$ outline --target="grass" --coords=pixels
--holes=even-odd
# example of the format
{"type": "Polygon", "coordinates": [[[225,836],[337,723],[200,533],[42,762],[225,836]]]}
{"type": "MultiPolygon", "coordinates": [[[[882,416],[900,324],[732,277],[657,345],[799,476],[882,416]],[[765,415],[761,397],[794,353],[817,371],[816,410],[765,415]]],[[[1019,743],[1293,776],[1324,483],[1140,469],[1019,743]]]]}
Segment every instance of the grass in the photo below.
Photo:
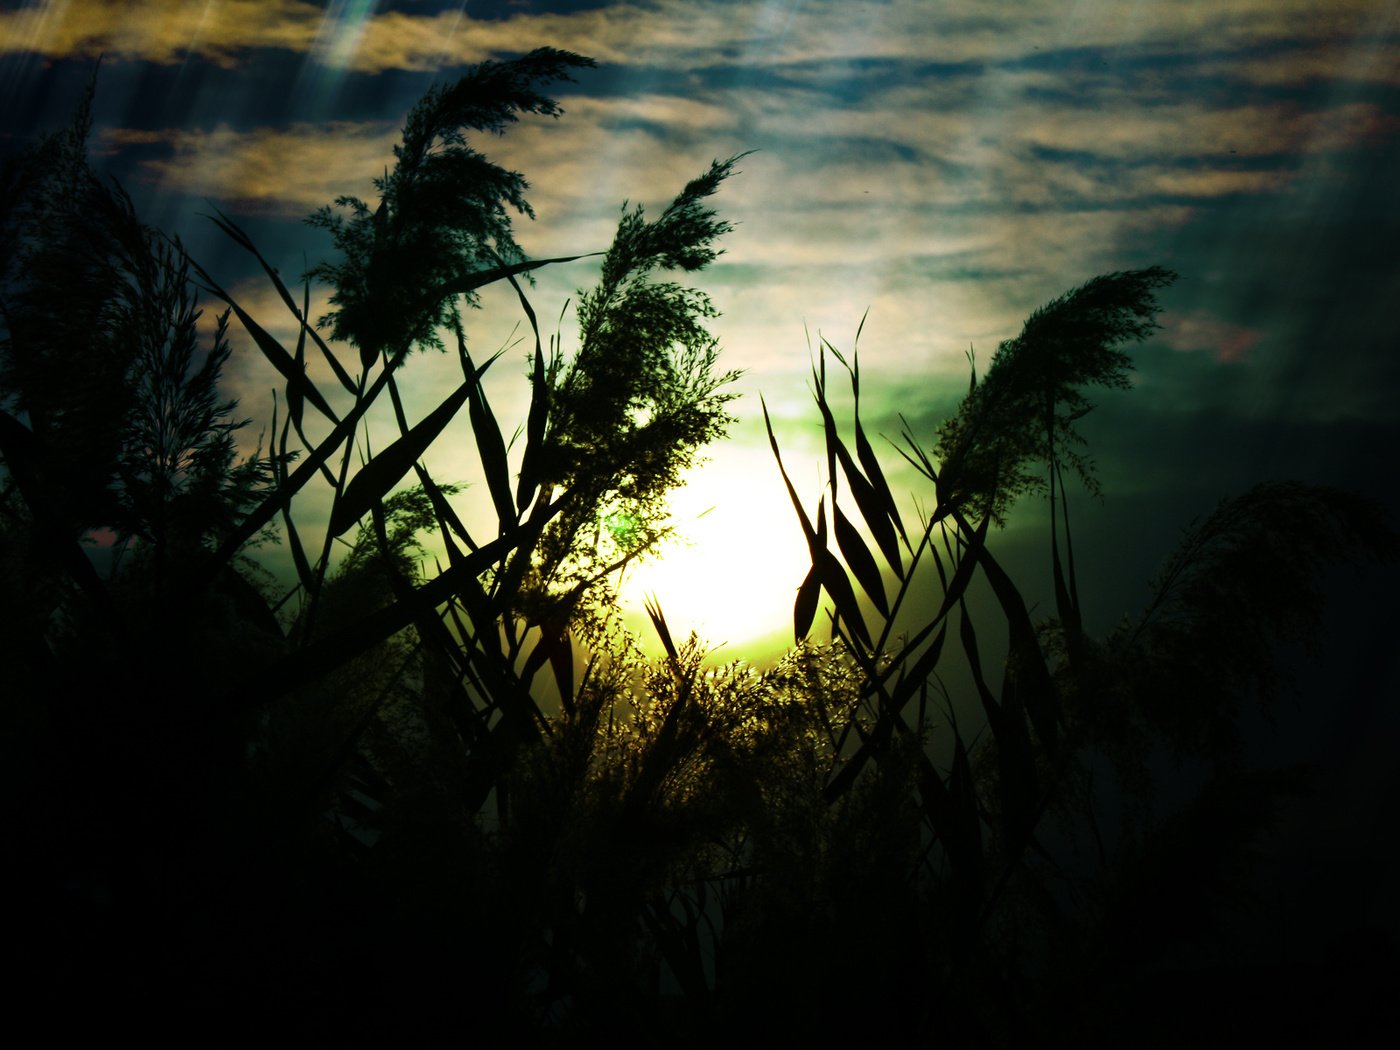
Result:
{"type": "Polygon", "coordinates": [[[698,448],[724,434],[728,396],[704,294],[664,275],[702,270],[728,228],[707,205],[739,159],[712,164],[656,220],[628,211],[580,308],[577,349],[542,338],[523,280],[533,267],[509,238],[509,210],[527,211],[523,181],[473,151],[467,135],[558,108],[534,89],[590,63],[546,49],[513,63],[486,64],[414,108],[377,208],[347,198],[318,214],[340,255],[312,272],[336,291],[324,328],[309,318],[310,278],[297,296],[227,215],[211,220],[259,263],[298,327],[290,349],[85,165],[86,113],[6,170],[6,262],[3,391],[7,784],[25,912],[15,941],[32,961],[22,995],[44,1007],[143,1025],[281,1026],[310,1036],[452,1034],[564,1043],[612,1037],[643,1045],[771,1038],[987,1046],[1143,1041],[1143,1013],[1171,1009],[1162,968],[1187,929],[1214,935],[1213,889],[1229,889],[1247,845],[1295,779],[1237,768],[1240,705],[1271,689],[1275,644],[1311,637],[1322,607],[1315,580],[1329,563],[1394,558],[1395,534],[1375,504],[1340,491],[1266,484],[1226,502],[1185,537],[1142,616],[1101,638],[1085,632],[1065,475],[1092,483],[1092,463],[1075,429],[1092,386],[1126,386],[1128,345],[1151,334],[1165,269],[1099,276],[1039,309],[998,351],[929,450],[907,433],[898,454],[928,482],[928,505],[901,509],[860,417],[860,361],[824,341],[812,371],[829,478],[814,508],[782,474],[812,565],[793,606],[794,648],[770,670],[707,666],[700,641],[674,639],[659,607],[648,610],[666,655],[649,662],[616,622],[613,581],[665,535],[665,496],[698,448]],[[229,436],[240,425],[216,393],[223,339],[196,359],[195,290],[222,302],[284,379],[268,452],[236,462],[229,436]],[[513,460],[480,379],[497,361],[472,357],[459,316],[475,289],[509,282],[535,337],[522,454],[513,460]],[[1038,621],[996,554],[994,529],[1029,492],[1049,497],[1054,615],[1038,621]],[[462,522],[459,488],[429,476],[423,457],[465,412],[496,522],[493,535],[472,535],[462,522]],[[1118,833],[1100,826],[1103,801],[1145,799],[1154,748],[1200,763],[1210,774],[1198,799],[1165,821],[1132,804],[1118,833]],[[82,323],[92,361],[119,361],[111,414],[68,411],[70,325],[82,323]],[[463,378],[437,405],[406,405],[396,379],[421,347],[456,354],[463,378]],[[298,573],[291,595],[270,596],[245,552],[273,526],[284,536],[298,573]],[[78,546],[94,526],[116,528],[130,553],[105,579],[78,546]],[[400,433],[372,455],[356,442],[367,411],[387,396],[400,433]],[[323,535],[298,522],[315,478],[333,493],[323,535]],[[942,685],[953,665],[966,666],[980,726],[959,724],[969,705],[942,685]],[[831,408],[828,360],[854,393],[848,420],[831,408]],[[420,541],[437,532],[448,562],[424,577],[420,541]],[[152,432],[176,421],[163,463],[145,468],[152,432]],[[328,363],[339,391],[320,391],[306,371],[312,354],[328,363]]]}

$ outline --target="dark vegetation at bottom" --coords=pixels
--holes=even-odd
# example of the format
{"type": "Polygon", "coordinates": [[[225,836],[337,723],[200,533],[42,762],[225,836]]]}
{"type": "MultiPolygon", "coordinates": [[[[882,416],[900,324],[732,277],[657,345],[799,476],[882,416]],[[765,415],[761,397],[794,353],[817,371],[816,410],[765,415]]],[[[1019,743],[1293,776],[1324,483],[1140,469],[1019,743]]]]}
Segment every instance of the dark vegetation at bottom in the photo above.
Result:
{"type": "MultiPolygon", "coordinates": [[[[1279,691],[1277,651],[1316,639],[1328,565],[1392,560],[1396,535],[1377,503],[1333,489],[1273,482],[1226,501],[1184,535],[1142,615],[1099,637],[1084,630],[1065,479],[1097,489],[1077,423],[1093,386],[1127,387],[1130,345],[1154,330],[1162,268],[1101,275],[1040,308],[997,352],[928,451],[909,433],[899,454],[928,481],[929,505],[902,515],[859,416],[859,363],[824,342],[812,372],[829,480],[813,514],[783,473],[813,565],[794,602],[795,648],[769,671],[707,665],[699,641],[678,642],[653,606],[665,656],[649,661],[615,625],[616,572],[665,537],[664,493],[728,421],[706,297],[657,273],[703,269],[726,228],[705,205],[735,164],[716,162],[654,220],[625,211],[596,288],[580,295],[578,349],[541,339],[521,278],[533,267],[511,239],[507,207],[525,211],[524,182],[469,148],[467,131],[502,131],[522,113],[558,113],[535,89],[589,62],[547,48],[509,63],[487,63],[414,107],[376,209],[349,197],[317,215],[341,255],[312,272],[335,289],[327,342],[292,293],[233,221],[213,220],[259,261],[297,324],[290,351],[86,164],[87,114],[5,166],[0,529],[9,972],[11,1013],[56,1034],[462,1040],[497,1045],[781,1043],[980,1046],[1229,1044],[1287,1037],[1349,1042],[1389,1031],[1398,945],[1376,909],[1329,929],[1343,902],[1296,889],[1279,898],[1314,921],[1291,941],[1252,928],[1273,821],[1316,788],[1316,771],[1249,767],[1240,719],[1279,691]],[[510,459],[462,323],[476,288],[510,282],[535,337],[522,456],[510,459]],[[201,352],[197,291],[223,301],[285,380],[267,451],[239,458],[233,405],[218,395],[229,313],[201,352]],[[990,534],[1028,493],[1049,498],[1053,614],[1034,621],[990,534]],[[473,538],[424,459],[464,406],[497,528],[473,538]],[[402,402],[395,378],[416,348],[454,342],[464,383],[424,415],[402,402]],[[281,596],[246,552],[276,523],[297,567],[296,587],[281,596]],[[365,412],[387,392],[400,434],[376,452],[356,443],[365,412]],[[317,484],[332,509],[318,553],[293,505],[317,484]],[[839,362],[855,396],[849,421],[828,400],[827,360],[839,362]],[[81,545],[105,527],[120,554],[100,573],[81,545]],[[422,541],[437,533],[448,564],[425,577],[422,541]],[[826,595],[831,643],[806,641],[826,595]],[[337,382],[318,388],[307,367],[314,354],[337,382]]],[[[1371,886],[1396,859],[1387,835],[1361,842],[1354,884],[1371,886]]]]}

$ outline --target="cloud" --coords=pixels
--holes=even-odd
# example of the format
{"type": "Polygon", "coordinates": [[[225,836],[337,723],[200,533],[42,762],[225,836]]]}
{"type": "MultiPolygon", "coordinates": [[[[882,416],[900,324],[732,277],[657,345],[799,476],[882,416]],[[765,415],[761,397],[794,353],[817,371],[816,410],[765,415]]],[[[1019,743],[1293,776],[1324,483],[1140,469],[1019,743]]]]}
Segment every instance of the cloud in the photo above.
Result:
{"type": "MultiPolygon", "coordinates": [[[[1077,4],[1069,10],[1051,0],[1013,5],[997,0],[975,0],[946,8],[912,0],[855,5],[842,0],[811,0],[797,8],[787,3],[736,3],[731,0],[665,0],[615,4],[567,12],[527,11],[499,20],[477,20],[457,10],[420,14],[396,9],[375,14],[337,3],[324,8],[304,0],[222,0],[203,4],[178,0],[41,0],[15,11],[0,13],[0,51],[38,54],[48,58],[111,56],[169,64],[196,57],[223,65],[236,65],[243,51],[269,47],[312,56],[320,65],[371,73],[392,69],[429,71],[558,42],[611,64],[694,71],[722,64],[775,67],[879,58],[937,62],[985,62],[1030,57],[1059,48],[1167,47],[1183,51],[1287,45],[1293,48],[1340,37],[1376,38],[1387,28],[1373,0],[1236,0],[1208,5],[1185,2],[1127,6],[1113,0],[1077,4]]],[[[1290,76],[1286,67],[1256,57],[1245,73],[1262,81],[1290,76]]],[[[1308,77],[1335,68],[1335,58],[1319,54],[1295,74],[1308,77]]],[[[1377,75],[1387,76],[1378,56],[1377,75]]]]}
{"type": "Polygon", "coordinates": [[[300,217],[344,194],[373,197],[372,176],[382,170],[400,133],[391,123],[341,122],[318,124],[297,123],[286,127],[237,130],[223,124],[210,128],[150,130],[115,128],[100,131],[100,150],[108,154],[132,147],[164,147],[165,155],[139,161],[144,177],[167,191],[212,200],[237,211],[273,213],[300,217]]]}
{"type": "Polygon", "coordinates": [[[1209,351],[1219,363],[1232,363],[1244,360],[1259,341],[1261,333],[1256,329],[1230,322],[1203,312],[1194,312],[1182,315],[1167,313],[1161,319],[1163,329],[1157,339],[1174,350],[1189,352],[1209,351]]]}
{"type": "MultiPolygon", "coordinates": [[[[1398,131],[1393,110],[1355,93],[1288,90],[1337,71],[1350,54],[1352,78],[1378,84],[1390,75],[1376,44],[1388,31],[1368,5],[1239,0],[1219,5],[1028,4],[968,3],[954,9],[917,3],[855,5],[819,0],[801,5],[702,2],[611,5],[567,14],[529,12],[488,23],[453,14],[386,13],[360,25],[318,21],[303,48],[321,63],[359,70],[422,69],[560,42],[631,71],[582,75],[560,121],[526,118],[504,137],[479,143],[493,161],[527,174],[539,222],[517,222],[518,239],[536,257],[605,248],[624,200],[643,201],[652,216],[711,160],[758,148],[714,203],[736,225],[717,264],[698,279],[725,313],[715,324],[733,364],[750,370],[753,382],[806,367],[803,322],[844,346],[868,307],[865,347],[872,370],[959,378],[969,342],[987,354],[1036,306],[1095,273],[1169,260],[1176,232],[1240,199],[1266,200],[1307,190],[1322,198],[1343,184],[1348,165],[1313,165],[1310,159],[1371,149],[1398,131]]],[[[299,217],[347,191],[373,200],[369,178],[382,171],[399,132],[388,123],[344,122],[272,128],[110,132],[104,143],[136,153],[148,177],[177,192],[209,197],[242,210],[299,217]]],[[[1186,315],[1183,332],[1224,361],[1248,356],[1257,336],[1201,315],[1186,315]]],[[[543,318],[593,277],[589,262],[541,274],[535,302],[543,318]]],[[[510,336],[483,321],[471,321],[494,348],[510,336]]]]}
{"type": "Polygon", "coordinates": [[[194,55],[222,66],[236,66],[240,52],[253,48],[275,48],[304,52],[315,42],[324,12],[305,0],[221,0],[209,3],[190,3],[185,0],[141,0],[123,3],[106,0],[39,0],[16,11],[0,13],[0,52],[35,53],[48,58],[94,58],[104,53],[114,58],[174,64],[194,55]]]}

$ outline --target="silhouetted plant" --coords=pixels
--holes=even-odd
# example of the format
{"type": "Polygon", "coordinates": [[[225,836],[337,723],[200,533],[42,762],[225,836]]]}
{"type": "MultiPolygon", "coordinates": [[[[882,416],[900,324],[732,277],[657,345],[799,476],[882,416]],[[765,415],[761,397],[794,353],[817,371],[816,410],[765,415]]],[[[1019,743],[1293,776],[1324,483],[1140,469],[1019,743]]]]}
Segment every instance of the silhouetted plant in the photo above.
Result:
{"type": "Polygon", "coordinates": [[[123,245],[134,231],[127,203],[119,191],[103,183],[86,163],[86,143],[90,129],[91,86],[70,126],[41,140],[5,164],[1,270],[3,282],[0,345],[0,402],[7,411],[22,413],[38,440],[19,448],[24,436],[7,425],[6,459],[12,482],[18,469],[46,488],[46,509],[70,538],[86,528],[106,523],[113,509],[111,478],[133,392],[125,380],[137,351],[114,330],[112,314],[124,284],[119,262],[123,245]]]}
{"type": "Polygon", "coordinates": [[[940,427],[935,455],[939,463],[940,504],[960,507],[973,521],[988,517],[1001,525],[1012,501],[1024,493],[1047,490],[1066,466],[1093,492],[1098,491],[1090,460],[1078,450],[1085,444],[1074,424],[1094,407],[1083,392],[1090,385],[1127,390],[1131,359],[1119,346],[1147,338],[1157,328],[1154,290],[1172,282],[1176,275],[1160,267],[1098,276],[1031,313],[1019,337],[1001,342],[980,382],[974,369],[970,391],[955,414],[940,427]]]}
{"type": "Polygon", "coordinates": [[[1250,700],[1268,705],[1279,689],[1275,659],[1280,645],[1317,656],[1324,603],[1318,583],[1331,564],[1393,561],[1397,542],[1383,510],[1375,502],[1352,493],[1294,482],[1261,484],[1222,502],[1205,520],[1192,524],[1154,581],[1152,599],[1140,618],[1113,630],[1097,650],[1096,686],[1112,697],[1095,700],[1094,723],[1106,744],[1114,733],[1166,743],[1180,755],[1193,754],[1227,762],[1238,756],[1241,705],[1250,700]]]}
{"type": "Polygon", "coordinates": [[[624,214],[597,287],[579,294],[580,347],[572,362],[551,361],[550,421],[537,456],[528,448],[521,473],[521,490],[538,482],[549,490],[566,487],[577,495],[541,536],[533,587],[564,594],[586,585],[661,540],[666,498],[702,447],[722,436],[732,419],[723,408],[735,395],[722,391],[739,373],[717,371],[719,345],[702,324],[717,313],[705,294],[678,284],[651,280],[655,269],[699,270],[720,254],[712,242],[732,229],[703,204],[732,172],[737,159],[713,163],[709,171],[691,182],[654,223],[645,220],[640,206],[624,214]],[[590,543],[583,536],[592,529],[598,537],[590,543]]]}
{"type": "Polygon", "coordinates": [[[392,172],[374,180],[381,199],[375,210],[359,198],[340,196],[335,204],[351,213],[348,221],[328,207],[315,212],[310,223],[328,229],[342,260],[314,267],[311,274],[334,287],[331,303],[339,308],[325,318],[334,337],[356,344],[367,367],[381,351],[397,361],[414,344],[443,349],[440,332],[460,329],[459,296],[476,305],[474,274],[486,266],[516,265],[526,261],[512,234],[510,210],[534,218],[524,194],[529,185],[520,173],[507,171],[490,162],[466,141],[467,130],[500,134],[524,112],[557,117],[561,111],[556,101],[535,91],[537,84],[571,80],[570,71],[594,66],[592,59],[543,47],[511,62],[483,62],[453,84],[432,87],[410,112],[392,172]]]}
{"type": "Polygon", "coordinates": [[[198,304],[180,248],[140,222],[121,187],[100,181],[87,164],[85,148],[90,129],[91,84],[70,128],[43,141],[13,161],[7,178],[16,194],[7,210],[3,337],[0,341],[0,392],[7,407],[23,415],[24,422],[6,414],[7,458],[13,480],[27,488],[27,502],[74,535],[102,526],[112,529],[119,547],[135,541],[155,563],[157,593],[169,558],[214,547],[269,487],[273,466],[259,453],[240,459],[233,435],[248,422],[233,419],[236,402],[219,398],[218,379],[229,354],[222,317],[207,351],[200,348],[198,304]]]}
{"type": "MultiPolygon", "coordinates": [[[[930,897],[913,909],[931,920],[921,964],[944,976],[920,1025],[936,1026],[940,1011],[969,1043],[1003,1045],[1036,1039],[1033,1014],[1062,1023],[1061,1004],[1017,994],[1015,982],[1050,973],[1049,957],[1091,983],[1112,972],[1113,962],[1080,956],[1085,937],[1122,935],[1110,929],[1145,884],[1132,882],[1131,853],[1154,842],[1146,824],[1125,844],[1122,868],[1108,860],[1095,819],[1086,763],[1097,753],[1115,759],[1125,791],[1145,788],[1144,750],[1154,741],[1214,762],[1231,757],[1242,700],[1270,692],[1277,643],[1307,641],[1317,629],[1319,572],[1330,563],[1394,557],[1393,527],[1374,502],[1333,490],[1293,484],[1261,486],[1222,507],[1186,537],[1158,580],[1156,594],[1143,618],[1097,641],[1084,635],[1063,481],[1066,466],[1097,492],[1075,423],[1091,408],[1081,386],[1127,387],[1129,360],[1116,344],[1142,339],[1154,328],[1154,291],[1174,276],[1153,268],[1096,278],[1031,315],[1020,338],[1002,343],[989,370],[942,429],[932,456],[906,432],[904,458],[936,487],[921,534],[907,531],[859,418],[859,363],[847,364],[855,400],[855,452],[844,442],[827,398],[825,352],[847,361],[824,340],[813,388],[825,428],[830,496],[819,499],[815,526],[783,473],[813,560],[793,612],[799,640],[810,630],[823,591],[830,600],[832,639],[860,677],[859,698],[837,741],[825,796],[836,805],[867,783],[900,782],[923,815],[930,897]],[[1058,616],[1035,625],[1024,597],[990,550],[989,526],[1003,521],[1014,497],[1039,489],[1051,498],[1051,556],[1058,616]],[[977,738],[966,737],[948,697],[941,767],[922,746],[953,621],[985,722],[977,738]],[[969,588],[979,574],[990,588],[1008,633],[1001,689],[988,682],[969,588]],[[1087,887],[1065,874],[1047,837],[1097,845],[1101,862],[1087,887]],[[900,614],[912,593],[932,587],[935,615],[909,624],[900,614]],[[837,501],[842,478],[865,528],[859,531],[837,501]],[[873,539],[885,565],[879,565],[865,537],[873,539]]],[[[1234,816],[1205,803],[1189,824],[1207,839],[1200,847],[1226,866],[1270,812],[1259,793],[1234,816]]]]}
{"type": "Polygon", "coordinates": [[[577,351],[543,340],[520,277],[559,260],[527,260],[514,240],[510,212],[529,215],[524,176],[493,166],[467,139],[560,107],[537,90],[592,61],[544,48],[511,62],[486,62],[414,106],[375,206],[348,196],[313,216],[339,254],[311,271],[299,298],[226,215],[212,221],[258,261],[297,325],[287,349],[203,268],[139,223],[125,195],[95,179],[83,154],[89,110],[3,173],[4,338],[0,363],[3,534],[40,555],[33,569],[7,545],[3,594],[23,699],[11,707],[14,797],[55,796],[24,814],[35,870],[93,892],[51,891],[61,929],[25,932],[65,978],[130,996],[190,991],[217,1009],[245,1001],[260,1021],[286,1009],[364,1035],[443,1021],[503,1040],[569,1039],[786,1035],[792,1041],[1021,1045],[1044,1034],[1112,1040],[1099,987],[1130,990],[1176,929],[1209,925],[1208,891],[1174,894],[1171,924],[1145,920],[1175,875],[1208,867],[1228,883],[1244,839],[1296,777],[1230,768],[1239,705],[1272,689],[1273,645],[1308,640],[1318,620],[1317,574],[1332,561],[1394,557],[1394,531],[1372,502],[1328,489],[1275,483],[1225,503],[1182,541],[1142,617],[1098,639],[1085,633],[1064,486],[1067,472],[1098,492],[1077,423],[1091,409],[1087,388],[1128,386],[1126,345],[1149,336],[1169,272],[1158,267],[1097,277],[1034,312],[943,426],[930,453],[907,431],[900,453],[933,487],[934,505],[902,513],[860,416],[860,363],[823,340],[813,375],[830,487],[811,515],[777,459],[812,560],[793,606],[796,646],[770,670],[709,666],[699,638],[677,644],[658,606],[648,607],[665,655],[650,662],[616,623],[614,575],[666,535],[665,493],[731,421],[708,297],[658,272],[702,270],[729,228],[707,205],[739,158],[715,162],[653,220],[626,206],[594,289],[579,293],[577,351]],[[461,307],[498,280],[512,284],[534,337],[522,448],[513,456],[480,381],[499,356],[474,359],[461,307]],[[1154,745],[1217,764],[1207,790],[1181,814],[1104,845],[1092,772],[1107,757],[1131,790],[1150,780],[1141,752],[1154,745]],[[283,379],[267,456],[236,457],[234,405],[217,393],[231,312],[283,379]],[[1015,499],[1047,493],[1056,615],[1041,620],[992,550],[1015,499]],[[435,482],[423,461],[465,406],[494,523],[474,537],[457,511],[463,487],[435,482]],[[412,416],[396,381],[414,346],[456,350],[463,381],[439,404],[412,416]],[[240,551],[280,521],[297,575],[280,616],[250,582],[240,551]],[[101,579],[75,542],[92,525],[109,525],[136,544],[122,571],[101,579]],[[366,414],[387,391],[399,435],[375,454],[357,442],[366,414]],[[191,275],[227,307],[201,364],[191,275]],[[66,375],[65,341],[87,334],[79,353],[118,395],[107,403],[66,375]],[[843,429],[828,397],[827,352],[849,374],[855,409],[843,429]],[[312,537],[295,509],[318,478],[330,498],[326,533],[312,537]],[[308,315],[312,278],[334,286],[327,341],[308,315]],[[336,379],[336,403],[308,377],[307,354],[319,352],[336,379]],[[966,667],[977,721],[944,680],[950,662],[966,667]],[[426,535],[440,537],[447,565],[423,571],[426,535]],[[1064,859],[1087,841],[1097,860],[1088,876],[1064,859]],[[832,642],[809,642],[826,594],[832,642]],[[341,362],[335,339],[359,350],[358,374],[341,362]]]}

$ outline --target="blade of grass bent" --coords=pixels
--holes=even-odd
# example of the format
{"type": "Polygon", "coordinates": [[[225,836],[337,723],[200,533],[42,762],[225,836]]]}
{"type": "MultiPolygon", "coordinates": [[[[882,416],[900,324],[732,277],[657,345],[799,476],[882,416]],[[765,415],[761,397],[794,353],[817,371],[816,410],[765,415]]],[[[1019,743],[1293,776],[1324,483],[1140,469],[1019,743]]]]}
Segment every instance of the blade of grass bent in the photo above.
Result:
{"type": "Polygon", "coordinates": [[[820,595],[820,575],[814,565],[808,572],[798,590],[794,605],[794,622],[795,642],[800,642],[807,636],[813,623],[820,595]]]}
{"type": "Polygon", "coordinates": [[[342,386],[353,395],[356,391],[356,385],[335,356],[309,322],[309,278],[305,282],[304,300],[307,304],[299,311],[277,270],[270,265],[253,243],[250,237],[215,206],[216,217],[206,216],[237,243],[255,256],[287,307],[300,324],[303,334],[309,334],[323,354],[342,386]]]}
{"type": "MultiPolygon", "coordinates": [[[[829,441],[834,438],[834,450],[868,527],[897,577],[903,579],[903,571],[895,529],[890,524],[897,526],[899,535],[907,539],[898,511],[878,462],[866,437],[860,418],[860,390],[858,354],[853,354],[853,361],[848,363],[836,348],[828,343],[829,347],[850,376],[853,398],[853,418],[857,444],[857,454],[865,471],[864,475],[857,467],[835,427],[822,389],[818,403],[822,411],[829,441]]],[[[864,324],[864,316],[857,332],[857,340],[864,324]]]]}
{"type": "Polygon", "coordinates": [[[890,488],[858,415],[855,420],[857,455],[873,492],[880,501],[886,514],[907,545],[907,535],[890,488]]]}
{"type": "MultiPolygon", "coordinates": [[[[304,550],[301,540],[290,513],[290,501],[282,504],[282,516],[297,575],[305,593],[309,593],[315,585],[315,578],[304,550]]],[[[279,448],[280,455],[273,463],[275,483],[279,489],[286,484],[287,477],[286,466],[290,418],[282,429],[279,448]]],[[[276,407],[274,401],[274,433],[276,429],[276,407]]]]}
{"type": "Polygon", "coordinates": [[[1016,698],[1024,707],[1038,735],[1047,748],[1053,752],[1059,743],[1060,708],[1054,685],[1023,598],[1008,575],[983,545],[976,552],[976,557],[1008,621],[1009,637],[1008,669],[1015,672],[1016,698]]]}
{"type": "Polygon", "coordinates": [[[816,533],[806,512],[784,467],[765,401],[760,394],[760,401],[770,444],[781,475],[809,546],[815,543],[816,533]]]}
{"type": "MultiPolygon", "coordinates": [[[[516,293],[534,335],[534,351],[531,376],[531,399],[525,431],[526,442],[516,488],[515,503],[517,514],[523,512],[533,499],[539,487],[539,465],[550,406],[550,392],[538,320],[532,305],[514,274],[508,274],[507,279],[516,293]]],[[[505,266],[503,260],[496,256],[498,262],[505,266]]]]}
{"type": "Polygon", "coordinates": [[[1003,703],[998,702],[985,681],[973,621],[963,601],[960,605],[960,635],[975,685],[996,746],[1003,821],[1008,834],[1016,843],[1029,833],[1036,816],[1037,791],[1033,752],[1021,709],[1014,699],[1003,694],[1003,703]]]}
{"type": "Polygon", "coordinates": [[[447,400],[404,435],[392,443],[367,463],[350,481],[340,499],[336,501],[329,526],[330,535],[341,535],[357,520],[377,505],[413,466],[446,426],[470,395],[471,385],[464,382],[447,400]]]}
{"type": "MultiPolygon", "coordinates": [[[[490,495],[496,510],[500,531],[503,532],[519,520],[510,491],[507,453],[500,429],[489,404],[482,391],[479,379],[484,369],[475,372],[476,381],[467,383],[469,416],[490,495]]],[[[471,360],[461,331],[457,335],[460,355],[464,363],[469,365],[471,360]]]]}
{"type": "Polygon", "coordinates": [[[209,292],[223,301],[233,310],[260,350],[274,367],[288,381],[289,389],[293,386],[332,423],[339,423],[339,418],[303,369],[299,369],[291,354],[235,301],[198,263],[190,260],[192,266],[205,284],[209,292]]]}
{"type": "Polygon", "coordinates": [[[859,533],[838,506],[834,506],[834,532],[838,547],[855,577],[882,615],[888,618],[889,612],[882,577],[874,559],[859,533]]]}
{"type": "Polygon", "coordinates": [[[870,636],[844,568],[826,546],[825,501],[819,501],[819,524],[814,528],[784,467],[767,408],[761,396],[761,401],[769,440],[780,472],[808,543],[812,565],[819,577],[822,586],[832,598],[840,618],[847,623],[867,647],[872,643],[870,636]]]}

